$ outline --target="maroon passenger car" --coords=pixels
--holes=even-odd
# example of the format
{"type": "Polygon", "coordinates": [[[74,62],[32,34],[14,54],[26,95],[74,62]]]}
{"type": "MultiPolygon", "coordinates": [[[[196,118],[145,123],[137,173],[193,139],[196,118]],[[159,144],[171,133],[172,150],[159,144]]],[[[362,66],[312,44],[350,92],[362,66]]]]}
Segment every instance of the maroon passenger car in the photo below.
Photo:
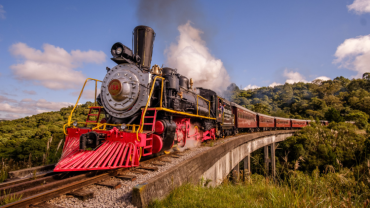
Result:
{"type": "Polygon", "coordinates": [[[291,119],[287,118],[285,118],[275,117],[276,126],[274,127],[278,128],[282,128],[286,129],[291,127],[291,119]]]}
{"type": "Polygon", "coordinates": [[[274,128],[275,126],[275,121],[274,117],[258,113],[258,127],[263,130],[266,130],[268,128],[274,128]]]}
{"type": "Polygon", "coordinates": [[[302,128],[306,126],[307,126],[307,121],[305,120],[295,119],[291,119],[293,129],[294,128],[302,128]]]}
{"type": "Polygon", "coordinates": [[[257,128],[257,113],[256,113],[241,106],[234,103],[233,104],[233,112],[235,116],[235,124],[236,128],[240,129],[243,128],[257,128]]]}

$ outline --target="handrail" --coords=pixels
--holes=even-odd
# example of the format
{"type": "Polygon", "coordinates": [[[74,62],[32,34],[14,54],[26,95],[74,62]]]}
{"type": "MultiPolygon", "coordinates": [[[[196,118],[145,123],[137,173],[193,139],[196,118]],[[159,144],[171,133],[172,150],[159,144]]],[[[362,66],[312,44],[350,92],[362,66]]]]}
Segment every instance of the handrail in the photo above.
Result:
{"type": "Polygon", "coordinates": [[[153,91],[155,84],[157,78],[163,79],[162,80],[162,91],[160,104],[162,107],[162,103],[163,87],[163,82],[164,78],[159,76],[155,76],[153,82],[151,89],[151,91],[150,91],[146,105],[142,114],[140,125],[137,133],[137,136],[139,131],[142,132],[144,124],[144,119],[149,103],[153,93],[153,91]]]}
{"type": "Polygon", "coordinates": [[[210,101],[199,95],[197,95],[197,107],[196,105],[197,111],[197,116],[198,114],[198,97],[199,97],[204,100],[208,102],[209,106],[209,118],[210,116],[210,101]]]}
{"type": "Polygon", "coordinates": [[[183,112],[169,109],[167,108],[153,107],[155,108],[149,108],[152,109],[156,109],[158,111],[165,111],[177,114],[189,116],[194,117],[208,119],[216,120],[216,118],[204,116],[188,113],[183,112]]]}
{"type": "Polygon", "coordinates": [[[161,94],[160,105],[161,109],[162,107],[163,93],[164,85],[163,81],[164,83],[164,79],[165,78],[161,77],[161,94]]]}
{"type": "Polygon", "coordinates": [[[71,124],[72,116],[74,111],[78,104],[82,94],[85,86],[86,86],[87,81],[92,80],[96,81],[95,82],[95,107],[96,105],[96,100],[97,88],[97,84],[98,80],[99,82],[103,82],[102,81],[95,79],[91,78],[87,78],[80,93],[76,103],[73,108],[68,119],[67,125],[70,126],[71,124]]]}

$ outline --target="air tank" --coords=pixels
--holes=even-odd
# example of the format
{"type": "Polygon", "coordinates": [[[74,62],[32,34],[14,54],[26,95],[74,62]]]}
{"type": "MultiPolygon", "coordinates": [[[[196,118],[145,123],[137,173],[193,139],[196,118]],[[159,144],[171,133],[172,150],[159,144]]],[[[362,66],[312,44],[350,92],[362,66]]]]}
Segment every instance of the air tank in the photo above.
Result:
{"type": "Polygon", "coordinates": [[[179,83],[180,87],[182,87],[186,89],[189,89],[189,82],[188,78],[184,76],[180,76],[179,79],[179,83]]]}
{"type": "Polygon", "coordinates": [[[133,32],[133,36],[134,52],[135,55],[139,55],[141,59],[140,63],[139,61],[140,66],[149,70],[151,66],[152,55],[153,51],[153,45],[155,37],[155,33],[153,29],[147,26],[141,26],[143,25],[135,27],[135,28],[133,32]]]}
{"type": "Polygon", "coordinates": [[[163,76],[167,81],[167,89],[171,89],[177,91],[179,91],[179,75],[176,70],[168,67],[164,67],[162,71],[163,76]]]}

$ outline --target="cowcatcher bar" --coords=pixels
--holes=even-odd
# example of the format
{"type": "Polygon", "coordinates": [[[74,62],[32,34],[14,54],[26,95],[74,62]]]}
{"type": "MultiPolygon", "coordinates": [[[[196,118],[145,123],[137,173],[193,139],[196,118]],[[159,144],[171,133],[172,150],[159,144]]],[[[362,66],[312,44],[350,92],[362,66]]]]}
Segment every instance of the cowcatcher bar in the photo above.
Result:
{"type": "Polygon", "coordinates": [[[95,132],[99,134],[101,133],[106,135],[104,141],[97,147],[93,150],[80,150],[80,136],[93,130],[90,129],[78,128],[67,128],[68,135],[66,137],[62,155],[54,170],[56,172],[75,171],[105,170],[109,169],[133,167],[138,166],[141,154],[142,154],[142,147],[145,146],[146,139],[146,135],[138,132],[138,139],[136,133],[132,133],[120,131],[115,127],[111,130],[95,130],[95,132]]]}

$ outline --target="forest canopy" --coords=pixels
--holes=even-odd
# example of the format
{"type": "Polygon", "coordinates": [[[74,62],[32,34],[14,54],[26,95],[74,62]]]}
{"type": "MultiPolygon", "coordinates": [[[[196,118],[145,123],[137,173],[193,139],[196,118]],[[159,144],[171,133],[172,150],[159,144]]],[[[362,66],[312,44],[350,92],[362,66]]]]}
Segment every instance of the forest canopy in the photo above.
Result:
{"type": "Polygon", "coordinates": [[[365,73],[361,79],[348,79],[341,76],[334,79],[325,81],[321,80],[315,80],[310,83],[306,83],[300,82],[292,84],[287,83],[273,87],[262,87],[257,89],[243,90],[239,89],[234,83],[227,88],[226,95],[230,100],[239,104],[251,110],[269,115],[283,117],[301,119],[325,119],[330,121],[339,122],[346,120],[355,121],[358,128],[364,128],[367,126],[370,113],[370,73],[365,73]]]}

